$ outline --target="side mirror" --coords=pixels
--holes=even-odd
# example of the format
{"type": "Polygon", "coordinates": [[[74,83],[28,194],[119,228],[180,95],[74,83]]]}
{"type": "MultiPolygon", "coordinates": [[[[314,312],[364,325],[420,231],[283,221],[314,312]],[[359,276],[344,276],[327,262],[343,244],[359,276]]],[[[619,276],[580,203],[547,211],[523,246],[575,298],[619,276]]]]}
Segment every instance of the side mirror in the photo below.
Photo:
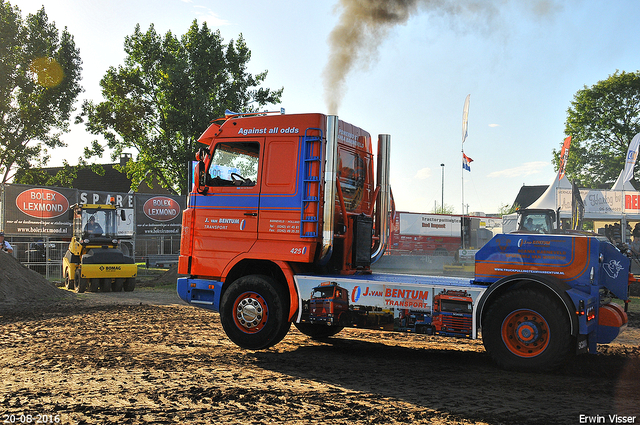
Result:
{"type": "Polygon", "coordinates": [[[199,193],[205,194],[208,192],[208,188],[206,184],[206,175],[204,162],[200,160],[197,165],[195,172],[195,181],[196,191],[199,193]]]}
{"type": "Polygon", "coordinates": [[[126,213],[124,209],[121,209],[120,212],[120,216],[122,221],[126,221],[126,213]]]}

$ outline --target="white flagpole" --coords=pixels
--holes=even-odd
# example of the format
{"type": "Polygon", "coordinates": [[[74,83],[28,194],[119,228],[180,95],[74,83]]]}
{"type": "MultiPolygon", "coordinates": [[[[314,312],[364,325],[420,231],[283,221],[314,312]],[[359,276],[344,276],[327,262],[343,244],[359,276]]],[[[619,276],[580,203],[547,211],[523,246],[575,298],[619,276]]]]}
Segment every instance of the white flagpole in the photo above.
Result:
{"type": "MultiPolygon", "coordinates": [[[[469,110],[470,94],[465,99],[463,111],[462,134],[462,160],[464,160],[464,143],[468,134],[468,114],[469,110]]],[[[461,185],[462,183],[461,191],[462,203],[461,226],[461,236],[462,244],[461,249],[465,249],[464,224],[465,209],[464,206],[464,167],[461,167],[461,185]]]]}

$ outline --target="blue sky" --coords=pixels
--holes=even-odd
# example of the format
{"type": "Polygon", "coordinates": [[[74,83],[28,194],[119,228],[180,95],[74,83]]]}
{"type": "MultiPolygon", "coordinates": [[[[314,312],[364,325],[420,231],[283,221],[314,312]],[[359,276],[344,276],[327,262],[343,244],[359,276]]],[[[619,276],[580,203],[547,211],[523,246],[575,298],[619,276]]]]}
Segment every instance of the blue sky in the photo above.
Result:
{"type": "MultiPolygon", "coordinates": [[[[496,213],[501,205],[512,203],[522,185],[547,185],[553,181],[552,149],[558,149],[564,138],[565,115],[576,91],[611,76],[617,70],[631,72],[639,71],[640,5],[636,0],[562,0],[446,0],[440,4],[457,8],[455,13],[421,8],[402,24],[390,28],[371,58],[361,58],[348,76],[338,109],[339,117],[370,132],[374,137],[381,132],[392,135],[391,181],[398,210],[429,213],[442,198],[442,166],[444,162],[444,203],[462,212],[462,182],[464,176],[464,203],[469,212],[496,213]],[[470,93],[468,136],[464,146],[465,154],[473,159],[470,172],[462,172],[461,144],[463,104],[470,93]]],[[[74,37],[83,62],[82,99],[101,100],[99,81],[109,67],[124,63],[123,41],[139,23],[144,31],[153,23],[158,33],[184,34],[194,19],[220,30],[226,42],[242,33],[253,55],[248,69],[254,74],[268,69],[265,87],[284,88],[281,106],[289,113],[328,112],[322,75],[330,52],[328,36],[340,20],[338,1],[267,1],[168,0],[162,1],[13,0],[25,16],[43,7],[58,28],[66,27],[74,37]]],[[[64,139],[70,147],[55,151],[51,165],[59,165],[64,157],[74,165],[83,147],[95,138],[76,125],[64,139]]]]}

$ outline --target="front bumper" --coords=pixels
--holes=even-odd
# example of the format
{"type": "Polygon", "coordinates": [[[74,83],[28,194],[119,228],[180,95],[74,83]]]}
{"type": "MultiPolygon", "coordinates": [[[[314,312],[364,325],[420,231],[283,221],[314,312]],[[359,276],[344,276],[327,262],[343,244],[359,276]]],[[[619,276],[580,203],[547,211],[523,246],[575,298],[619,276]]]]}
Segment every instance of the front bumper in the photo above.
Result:
{"type": "Polygon", "coordinates": [[[182,278],[177,279],[177,292],[180,298],[189,304],[219,312],[220,310],[220,302],[223,282],[202,279],[182,278]]]}

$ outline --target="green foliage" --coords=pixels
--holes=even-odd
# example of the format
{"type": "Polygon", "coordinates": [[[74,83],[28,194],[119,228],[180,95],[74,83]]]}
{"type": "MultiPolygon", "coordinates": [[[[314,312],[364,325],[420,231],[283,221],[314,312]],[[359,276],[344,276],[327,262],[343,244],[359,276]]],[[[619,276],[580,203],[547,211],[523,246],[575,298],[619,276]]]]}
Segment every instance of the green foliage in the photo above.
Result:
{"type": "MultiPolygon", "coordinates": [[[[624,167],[627,149],[633,137],[640,132],[640,72],[630,73],[617,71],[608,78],[576,93],[567,114],[565,133],[573,137],[566,166],[566,173],[570,181],[579,181],[583,187],[597,188],[601,186],[610,187],[615,181],[624,167]]],[[[561,144],[559,149],[553,151],[555,168],[559,168],[561,144]]]]}
{"type": "Polygon", "coordinates": [[[444,206],[439,204],[434,206],[434,207],[431,211],[431,213],[440,214],[453,214],[454,210],[454,206],[445,203],[444,206]]]}
{"type": "Polygon", "coordinates": [[[520,207],[519,203],[514,203],[514,204],[510,206],[507,204],[501,204],[498,212],[500,216],[511,214],[517,211],[520,207]]]}
{"type": "Polygon", "coordinates": [[[73,104],[82,89],[80,85],[81,60],[72,36],[64,29],[60,34],[54,24],[49,22],[43,6],[36,14],[29,14],[23,21],[19,8],[11,6],[9,2],[0,0],[0,183],[5,183],[11,179],[16,171],[45,166],[49,159],[48,149],[65,146],[60,138],[63,133],[68,131],[70,115],[73,110],[73,104]]]}
{"type": "Polygon", "coordinates": [[[72,166],[64,159],[63,164],[55,173],[47,172],[52,169],[41,168],[19,169],[16,173],[14,179],[14,183],[42,186],[49,186],[70,187],[73,182],[77,177],[78,171],[85,169],[90,169],[99,176],[104,176],[105,171],[102,165],[98,164],[88,164],[83,158],[79,158],[80,163],[76,166],[72,166]]]}
{"type": "MultiPolygon", "coordinates": [[[[253,112],[265,105],[279,102],[283,89],[273,90],[260,87],[267,75],[266,71],[254,76],[245,70],[252,54],[241,36],[225,45],[219,31],[211,32],[205,23],[200,27],[195,19],[187,33],[179,39],[168,31],[163,37],[156,33],[153,24],[144,34],[137,25],[133,34],[125,38],[125,63],[117,68],[111,67],[101,81],[102,93],[105,100],[101,103],[85,102],[79,122],[86,118],[86,126],[91,133],[103,136],[115,159],[126,149],[134,148],[139,153],[135,161],[129,161],[123,169],[132,180],[132,188],[136,188],[143,179],[148,183],[154,179],[144,179],[150,174],[164,187],[176,193],[187,193],[187,167],[198,148],[196,140],[212,119],[223,116],[226,109],[241,112],[253,112]]],[[[94,141],[93,151],[97,154],[99,146],[94,141]]]]}

